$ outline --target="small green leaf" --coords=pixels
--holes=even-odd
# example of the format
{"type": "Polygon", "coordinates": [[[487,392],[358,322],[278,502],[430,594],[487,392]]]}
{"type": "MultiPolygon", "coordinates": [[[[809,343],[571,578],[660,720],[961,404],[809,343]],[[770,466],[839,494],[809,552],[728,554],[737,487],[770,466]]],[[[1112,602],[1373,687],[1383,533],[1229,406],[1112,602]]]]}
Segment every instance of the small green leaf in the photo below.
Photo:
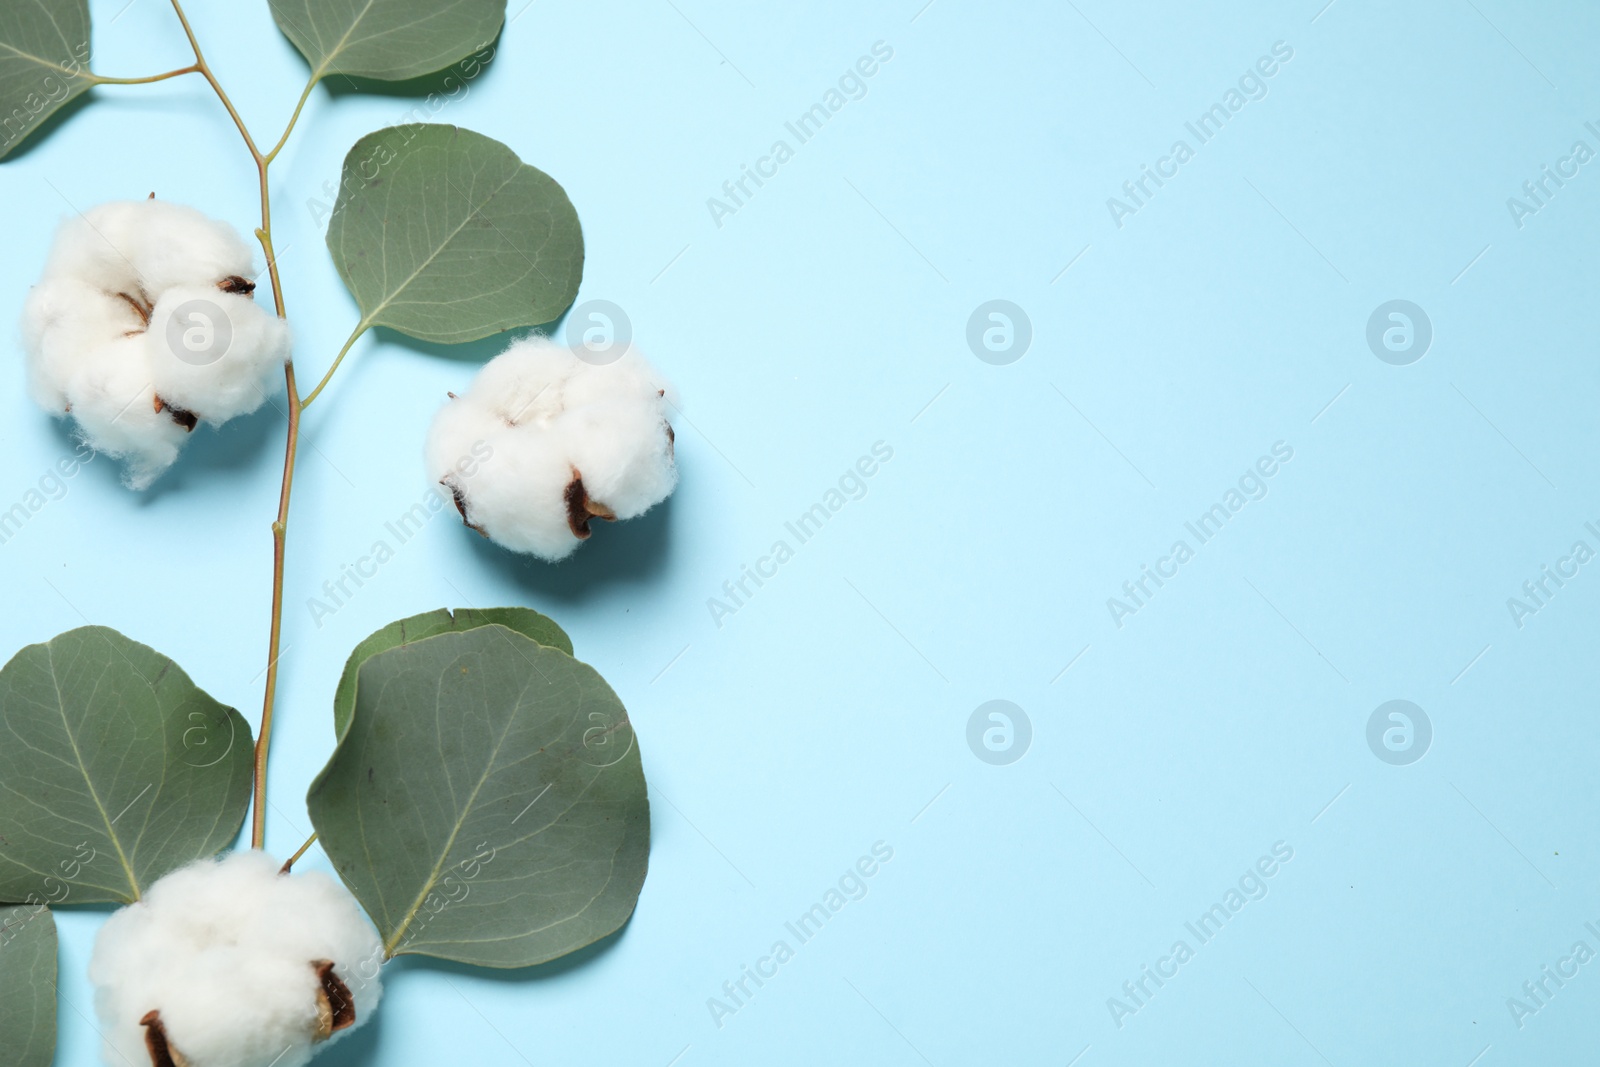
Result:
{"type": "Polygon", "coordinates": [[[314,78],[340,74],[386,80],[402,80],[438,71],[495,41],[505,17],[506,0],[270,0],[274,20],[311,64],[314,78]]]}
{"type": "Polygon", "coordinates": [[[647,870],[650,814],[639,752],[625,708],[594,669],[500,624],[438,635],[378,653],[363,663],[350,727],[308,793],[309,813],[328,857],[379,928],[388,954],[414,953],[493,967],[524,967],[564,955],[618,930],[632,913],[647,870]]]}
{"type": "Polygon", "coordinates": [[[334,716],[336,735],[342,736],[349,722],[356,700],[358,669],[368,658],[380,652],[445,632],[463,631],[490,624],[499,624],[521,633],[543,645],[557,648],[571,655],[573,650],[569,637],[553,620],[531,609],[516,607],[480,609],[459,609],[453,613],[447,609],[440,609],[393,622],[370,635],[355,647],[347,661],[334,695],[334,716]]]}
{"type": "Polygon", "coordinates": [[[556,319],[574,300],[583,270],[583,239],[577,215],[562,186],[493,139],[454,126],[419,124],[388,128],[363,137],[348,153],[326,241],[336,265],[362,311],[361,328],[382,324],[428,342],[457,343],[556,319]]]}
{"type": "Polygon", "coordinates": [[[21,650],[0,672],[0,902],[51,903],[132,902],[154,880],[185,863],[220,851],[236,836],[245,815],[251,783],[252,739],[246,720],[199,689],[172,660],[106,627],[83,627],[21,650]]]}
{"type": "Polygon", "coordinates": [[[8,153],[55,111],[95,83],[88,69],[90,50],[90,22],[87,0],[5,0],[0,5],[0,158],[8,153]]]}
{"type": "Polygon", "coordinates": [[[52,913],[45,905],[0,906],[0,1048],[5,1050],[6,1062],[13,1067],[52,1067],[56,1041],[57,934],[52,913]]]}

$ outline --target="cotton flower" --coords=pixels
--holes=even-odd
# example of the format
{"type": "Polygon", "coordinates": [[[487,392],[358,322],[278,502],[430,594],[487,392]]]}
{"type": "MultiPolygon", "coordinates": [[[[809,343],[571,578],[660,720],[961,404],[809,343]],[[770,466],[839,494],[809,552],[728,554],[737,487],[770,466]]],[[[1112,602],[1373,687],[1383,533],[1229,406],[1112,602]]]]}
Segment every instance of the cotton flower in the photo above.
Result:
{"type": "Polygon", "coordinates": [[[197,862],[165,876],[148,889],[143,899],[112,914],[97,936],[90,964],[106,1064],[122,1067],[302,1067],[311,1057],[314,1047],[366,1021],[379,1001],[378,967],[382,959],[382,943],[348,891],[320,872],[282,876],[277,860],[253,849],[197,862]]]}
{"type": "Polygon", "coordinates": [[[450,490],[466,524],[505,547],[556,561],[566,556],[590,535],[591,519],[618,520],[638,516],[670,495],[676,483],[672,429],[666,418],[668,385],[632,347],[615,360],[599,366],[541,337],[520,341],[484,366],[465,395],[453,396],[437,415],[427,436],[426,461],[429,475],[450,490]]]}
{"type": "Polygon", "coordinates": [[[257,409],[264,401],[289,353],[287,324],[252,299],[252,252],[235,230],[192,209],[152,199],[103,204],[61,225],[41,279],[26,300],[22,324],[31,393],[39,405],[55,416],[73,415],[83,440],[96,449],[126,460],[126,480],[132,488],[144,489],[174,461],[191,431],[201,422],[217,425],[257,409]]]}

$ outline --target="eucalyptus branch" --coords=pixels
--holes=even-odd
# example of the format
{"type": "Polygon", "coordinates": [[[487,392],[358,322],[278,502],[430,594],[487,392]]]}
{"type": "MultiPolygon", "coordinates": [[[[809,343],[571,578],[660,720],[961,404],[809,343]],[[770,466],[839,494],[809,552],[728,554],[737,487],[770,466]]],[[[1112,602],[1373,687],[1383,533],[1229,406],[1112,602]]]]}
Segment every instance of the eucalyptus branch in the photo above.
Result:
{"type": "Polygon", "coordinates": [[[154,83],[193,73],[199,73],[200,67],[196,64],[159,74],[141,77],[127,78],[122,78],[93,75],[88,76],[91,82],[98,85],[137,85],[154,83]]]}
{"type": "Polygon", "coordinates": [[[321,79],[319,74],[314,73],[309,79],[300,96],[283,133],[277,143],[265,155],[264,162],[269,165],[277,156],[286,144],[312,91],[321,79]]]}
{"type": "MultiPolygon", "coordinates": [[[[277,516],[271,527],[273,542],[273,572],[266,675],[261,718],[255,744],[251,840],[252,848],[261,848],[264,844],[267,770],[280,657],[287,526],[297,452],[301,403],[292,360],[285,367],[288,413],[287,441],[277,516]]],[[[286,318],[285,302],[271,232],[271,210],[268,177],[270,161],[286,143],[315,81],[309,83],[292,115],[282,137],[270,154],[263,155],[234,105],[210,67],[179,0],[171,2],[195,56],[194,69],[205,77],[239,130],[256,166],[260,191],[261,225],[255,232],[263,250],[277,314],[286,318]]]]}
{"type": "Polygon", "coordinates": [[[290,873],[294,864],[305,854],[318,839],[318,833],[313,833],[296,852],[285,861],[280,870],[280,874],[286,875],[290,873]]]}
{"type": "MultiPolygon", "coordinates": [[[[205,693],[168,657],[104,626],[83,626],[23,650],[0,670],[0,729],[39,743],[1,748],[0,835],[0,901],[27,901],[26,949],[17,966],[0,967],[0,999],[33,1035],[54,1035],[56,946],[46,904],[131,903],[100,930],[96,956],[117,961],[92,975],[107,1061],[166,1065],[217,1060],[217,1041],[304,1062],[337,1032],[362,1024],[378,1001],[380,962],[399,951],[494,967],[524,967],[558,958],[613,934],[632,915],[647,871],[650,831],[648,789],[626,708],[555,622],[525,607],[437,610],[394,621],[356,645],[332,697],[338,743],[305,800],[314,833],[281,865],[263,854],[268,766],[283,640],[286,541],[302,416],[375,324],[430,343],[459,343],[554,320],[573,303],[583,274],[582,226],[563,187],[496,139],[452,125],[409,121],[362,136],[346,154],[327,244],[361,317],[313,389],[299,393],[273,232],[269,174],[326,75],[400,82],[440,70],[455,56],[465,78],[480,69],[505,27],[504,1],[371,0],[361,5],[274,0],[270,14],[310,67],[279,138],[258,143],[208,61],[180,0],[170,0],[194,62],[162,73],[120,79],[88,73],[89,14],[82,0],[0,1],[0,51],[62,92],[40,97],[31,78],[0,79],[0,113],[11,114],[0,154],[92,85],[144,85],[198,73],[237,128],[256,170],[270,304],[253,299],[251,255],[228,223],[157,199],[106,202],[59,227],[40,293],[26,304],[28,366],[54,390],[40,406],[73,417],[86,447],[121,454],[127,487],[141,491],[170,466],[199,420],[220,425],[259,408],[281,364],[287,385],[287,440],[273,539],[272,594],[262,711],[253,747],[246,718],[205,693]],[[131,449],[109,432],[129,358],[149,375],[131,449]],[[442,796],[459,780],[480,783],[462,805],[367,805],[363,798],[396,782],[442,796]],[[99,224],[129,235],[127,272],[98,269],[99,224]],[[58,321],[67,281],[105,292],[81,323],[58,321]],[[182,317],[190,286],[211,287],[218,329],[182,317]],[[326,854],[340,881],[293,872],[314,843],[326,854]],[[462,744],[438,745],[439,707],[461,722],[462,744]],[[262,931],[293,927],[295,937],[235,937],[241,913],[262,931]],[[58,699],[48,708],[29,698],[46,676],[58,699]],[[231,850],[249,808],[252,848],[231,850]],[[175,707],[187,713],[180,752],[172,745],[175,707]],[[84,750],[78,738],[105,735],[123,742],[84,750]],[[597,829],[575,838],[558,830],[570,821],[597,829]],[[52,274],[64,258],[83,269],[52,274]]],[[[429,495],[406,516],[456,506],[468,526],[512,549],[561,559],[590,534],[590,520],[626,518],[661,502],[676,482],[664,380],[620,339],[627,367],[588,378],[583,424],[554,435],[541,425],[507,426],[500,405],[608,363],[539,339],[514,342],[428,432],[429,495]],[[494,441],[551,461],[489,465],[494,441]],[[510,504],[476,524],[473,493],[510,504]]]]}
{"type": "Polygon", "coordinates": [[[317,385],[305,398],[301,404],[302,411],[311,404],[329,383],[331,379],[354,344],[370,327],[370,323],[364,318],[354,329],[338,353],[327,371],[317,385]]]}

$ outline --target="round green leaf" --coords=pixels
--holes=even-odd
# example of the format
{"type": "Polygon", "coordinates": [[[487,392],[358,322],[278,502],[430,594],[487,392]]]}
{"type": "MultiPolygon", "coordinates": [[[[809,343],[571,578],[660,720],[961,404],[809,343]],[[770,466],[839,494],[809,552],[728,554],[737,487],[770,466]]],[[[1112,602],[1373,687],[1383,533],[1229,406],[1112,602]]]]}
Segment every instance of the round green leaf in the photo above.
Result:
{"type": "Polygon", "coordinates": [[[442,633],[467,630],[490,624],[499,624],[521,633],[543,645],[557,648],[571,656],[573,650],[570,639],[554,621],[534,610],[518,607],[481,609],[439,609],[393,622],[370,635],[355,647],[347,661],[334,695],[334,717],[336,736],[342,736],[349,722],[355,703],[359,667],[370,657],[380,652],[442,633]]]}
{"type": "Polygon", "coordinates": [[[87,0],[5,0],[0,5],[0,158],[9,152],[55,111],[95,83],[88,69],[90,50],[90,22],[87,0]]]}
{"type": "Polygon", "coordinates": [[[43,905],[0,906],[0,1048],[5,1050],[6,1062],[14,1067],[52,1067],[56,1041],[57,935],[52,913],[43,905]]]}
{"type": "Polygon", "coordinates": [[[340,189],[326,239],[337,268],[362,310],[361,328],[384,325],[426,341],[458,344],[508,329],[541,324],[557,318],[574,300],[583,272],[583,239],[577,215],[560,184],[518,158],[506,145],[480,134],[448,125],[415,124],[382,129],[359,140],[345,158],[340,189]]]}
{"type": "Polygon", "coordinates": [[[218,852],[237,836],[248,803],[252,770],[252,737],[245,719],[198,688],[172,660],[106,627],[83,627],[21,650],[0,672],[0,902],[54,903],[131,902],[154,880],[192,860],[218,852]]]}
{"type": "Polygon", "coordinates": [[[562,956],[618,930],[632,913],[646,873],[649,838],[648,800],[637,744],[624,707],[594,669],[502,625],[438,635],[375,654],[360,667],[356,706],[349,728],[308,794],[308,810],[328,857],[378,927],[388,954],[413,953],[493,967],[522,967],[562,956]]]}
{"type": "Polygon", "coordinates": [[[317,80],[332,73],[386,80],[402,80],[438,71],[495,41],[505,17],[506,0],[270,0],[272,14],[279,27],[307,59],[317,80]]]}

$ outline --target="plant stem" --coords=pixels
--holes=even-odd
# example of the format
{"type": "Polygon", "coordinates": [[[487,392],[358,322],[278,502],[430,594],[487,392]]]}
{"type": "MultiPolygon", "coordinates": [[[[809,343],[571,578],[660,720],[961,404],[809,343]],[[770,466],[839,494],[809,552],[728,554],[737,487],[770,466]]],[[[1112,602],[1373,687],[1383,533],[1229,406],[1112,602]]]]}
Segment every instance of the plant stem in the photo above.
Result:
{"type": "Polygon", "coordinates": [[[285,875],[290,873],[294,864],[301,858],[318,839],[318,833],[313,833],[306,841],[281,867],[280,874],[285,875]]]}
{"type": "Polygon", "coordinates": [[[89,76],[91,83],[98,85],[137,85],[153,83],[200,71],[200,67],[196,64],[160,74],[142,77],[130,78],[121,78],[93,75],[89,76]]]}
{"type": "MultiPolygon", "coordinates": [[[[261,848],[264,843],[267,771],[281,642],[286,533],[297,451],[300,416],[303,406],[298,392],[293,364],[289,361],[285,368],[288,409],[287,441],[277,517],[271,526],[274,558],[266,676],[262,715],[255,746],[251,841],[252,848],[261,848]]],[[[255,163],[258,174],[262,222],[256,233],[264,252],[277,315],[285,317],[285,304],[272,239],[268,171],[271,156],[263,155],[224,89],[210,68],[179,0],[170,0],[196,58],[192,69],[204,76],[236,125],[255,163]]],[[[315,80],[307,86],[272,156],[285,144],[315,80]]]]}
{"type": "Polygon", "coordinates": [[[300,405],[302,411],[311,404],[327,385],[349,351],[353,345],[369,328],[369,324],[366,320],[362,320],[353,331],[337,355],[331,366],[317,385],[305,398],[300,405]]]}
{"type": "Polygon", "coordinates": [[[265,155],[264,160],[268,165],[275,159],[287,142],[311,93],[320,80],[320,76],[313,72],[302,92],[286,127],[278,142],[265,155]]]}

